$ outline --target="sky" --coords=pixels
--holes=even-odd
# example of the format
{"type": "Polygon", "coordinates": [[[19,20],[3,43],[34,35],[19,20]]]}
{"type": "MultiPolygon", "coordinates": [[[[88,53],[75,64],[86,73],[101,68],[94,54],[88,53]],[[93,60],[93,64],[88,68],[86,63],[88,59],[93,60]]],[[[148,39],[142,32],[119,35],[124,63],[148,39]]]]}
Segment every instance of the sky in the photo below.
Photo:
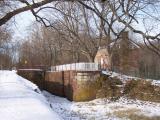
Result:
{"type": "MultiPolygon", "coordinates": [[[[21,13],[17,15],[13,18],[16,22],[14,23],[12,28],[14,32],[14,34],[12,38],[14,42],[21,40],[24,40],[27,36],[28,38],[28,36],[30,32],[28,31],[32,29],[32,25],[31,25],[35,20],[35,18],[30,11],[26,11],[26,12],[21,13]]],[[[139,28],[137,29],[142,29],[143,27],[143,26],[141,23],[135,27],[139,28]]]]}
{"type": "MultiPolygon", "coordinates": [[[[32,28],[31,24],[35,21],[35,18],[30,11],[26,11],[26,12],[21,13],[17,15],[12,19],[14,20],[15,18],[16,23],[14,24],[13,25],[14,34],[13,39],[16,40],[18,38],[22,38],[22,39],[28,36],[29,32],[29,30],[33,29],[32,28]]],[[[155,22],[151,21],[147,21],[148,25],[147,23],[147,27],[151,27],[149,26],[155,24],[155,26],[157,26],[157,27],[154,32],[154,33],[152,32],[151,34],[154,34],[158,32],[159,33],[160,28],[159,30],[160,25],[157,25],[158,24],[154,21],[155,22]]],[[[144,27],[142,21],[140,21],[139,24],[135,25],[134,27],[135,27],[139,30],[143,30],[144,32],[144,27]]],[[[147,20],[146,18],[145,20],[147,20]]]]}
{"type": "Polygon", "coordinates": [[[15,40],[17,38],[22,38],[22,39],[26,37],[28,35],[29,29],[31,29],[32,26],[31,25],[35,20],[34,16],[32,15],[30,11],[26,11],[28,12],[24,12],[17,15],[13,18],[13,19],[17,22],[12,25],[12,30],[13,28],[14,34],[13,39],[15,40]]]}

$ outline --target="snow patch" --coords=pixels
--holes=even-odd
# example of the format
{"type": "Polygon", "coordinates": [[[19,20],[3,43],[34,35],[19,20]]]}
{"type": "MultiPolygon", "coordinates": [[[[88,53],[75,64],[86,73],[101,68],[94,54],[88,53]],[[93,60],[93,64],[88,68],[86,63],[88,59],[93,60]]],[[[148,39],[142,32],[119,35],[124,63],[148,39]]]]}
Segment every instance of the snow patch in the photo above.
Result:
{"type": "Polygon", "coordinates": [[[144,102],[144,101],[128,99],[124,97],[120,98],[119,100],[113,101],[106,99],[96,99],[92,101],[86,102],[71,102],[64,98],[53,95],[45,91],[43,91],[43,93],[48,99],[51,103],[52,105],[52,109],[56,111],[59,115],[61,115],[63,119],[68,120],[90,120],[94,119],[99,120],[122,120],[122,119],[117,117],[114,113],[115,111],[126,110],[136,109],[140,111],[136,114],[144,115],[150,117],[156,116],[160,116],[160,103],[148,102],[144,102]]]}
{"type": "MultiPolygon", "coordinates": [[[[110,71],[102,71],[102,74],[104,74],[110,77],[111,78],[117,78],[123,82],[124,83],[125,83],[130,80],[137,80],[141,79],[141,78],[129,76],[114,72],[110,71]]],[[[158,80],[146,79],[147,81],[151,81],[152,83],[152,85],[160,86],[160,80],[158,80]]]]}
{"type": "Polygon", "coordinates": [[[16,74],[16,71],[0,71],[0,118],[3,120],[54,120],[61,120],[61,119],[49,106],[49,104],[44,96],[40,93],[35,92],[34,90],[39,88],[36,85],[21,77],[16,74]]]}

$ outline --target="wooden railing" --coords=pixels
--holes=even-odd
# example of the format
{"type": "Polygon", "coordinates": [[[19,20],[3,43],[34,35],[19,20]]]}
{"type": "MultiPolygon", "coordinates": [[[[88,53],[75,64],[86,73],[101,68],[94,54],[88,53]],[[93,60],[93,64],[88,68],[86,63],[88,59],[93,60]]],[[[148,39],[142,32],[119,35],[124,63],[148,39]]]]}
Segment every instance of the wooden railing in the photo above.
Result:
{"type": "Polygon", "coordinates": [[[98,71],[99,69],[99,65],[96,63],[71,63],[73,64],[68,64],[55,66],[51,66],[51,71],[66,71],[70,70],[83,71],[98,71]]]}

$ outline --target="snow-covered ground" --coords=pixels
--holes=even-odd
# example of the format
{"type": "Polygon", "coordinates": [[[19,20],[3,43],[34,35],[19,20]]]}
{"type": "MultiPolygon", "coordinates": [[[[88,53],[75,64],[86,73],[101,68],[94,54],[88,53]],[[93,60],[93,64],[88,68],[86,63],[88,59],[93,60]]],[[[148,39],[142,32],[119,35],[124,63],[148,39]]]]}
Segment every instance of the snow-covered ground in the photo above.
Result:
{"type": "Polygon", "coordinates": [[[61,120],[57,113],[56,113],[50,108],[49,104],[46,99],[41,93],[37,86],[36,85],[21,77],[17,75],[15,71],[0,71],[0,120],[61,120]]]}
{"type": "MultiPolygon", "coordinates": [[[[128,119],[135,120],[160,120],[160,103],[148,102],[137,100],[133,100],[122,97],[119,100],[113,101],[105,99],[96,99],[92,101],[88,102],[73,102],[69,101],[65,98],[55,96],[45,91],[41,92],[36,85],[23,78],[19,76],[13,71],[0,71],[0,120],[58,120],[62,119],[67,120],[130,120],[128,119]]],[[[120,75],[113,72],[111,77],[118,76],[120,75]]],[[[126,79],[132,79],[125,76],[120,76],[126,79]]],[[[157,82],[153,83],[157,85],[157,82]]]]}
{"type": "Polygon", "coordinates": [[[92,101],[88,102],[71,102],[66,99],[61,97],[55,96],[45,91],[43,91],[43,93],[48,99],[51,103],[52,105],[52,109],[60,115],[61,115],[64,120],[130,120],[128,119],[135,120],[142,120],[140,119],[147,120],[160,120],[160,103],[146,102],[138,100],[134,100],[128,99],[123,97],[116,101],[112,101],[105,99],[96,99],[92,101]]]}
{"type": "MultiPolygon", "coordinates": [[[[125,83],[130,80],[138,80],[143,78],[141,78],[129,76],[114,72],[110,71],[102,71],[102,74],[108,75],[110,78],[116,78],[120,79],[123,83],[125,83]]],[[[160,80],[157,80],[147,79],[145,80],[151,81],[152,84],[158,86],[160,86],[160,80]]]]}

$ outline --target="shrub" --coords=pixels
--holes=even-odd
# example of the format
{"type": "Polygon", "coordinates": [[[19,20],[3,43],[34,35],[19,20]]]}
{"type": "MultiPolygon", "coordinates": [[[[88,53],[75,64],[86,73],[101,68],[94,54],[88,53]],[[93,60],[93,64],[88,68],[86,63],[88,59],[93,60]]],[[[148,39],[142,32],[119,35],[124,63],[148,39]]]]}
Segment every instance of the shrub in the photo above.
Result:
{"type": "Polygon", "coordinates": [[[142,80],[132,80],[127,82],[124,88],[123,94],[128,96],[129,97],[134,99],[138,99],[147,101],[160,102],[160,87],[157,87],[151,84],[151,81],[149,81],[141,79],[142,80]]]}
{"type": "Polygon", "coordinates": [[[105,75],[101,75],[98,79],[97,81],[99,85],[99,89],[96,96],[98,98],[119,98],[120,95],[121,97],[121,88],[116,85],[121,85],[122,83],[119,79],[109,78],[109,77],[105,75]]]}

